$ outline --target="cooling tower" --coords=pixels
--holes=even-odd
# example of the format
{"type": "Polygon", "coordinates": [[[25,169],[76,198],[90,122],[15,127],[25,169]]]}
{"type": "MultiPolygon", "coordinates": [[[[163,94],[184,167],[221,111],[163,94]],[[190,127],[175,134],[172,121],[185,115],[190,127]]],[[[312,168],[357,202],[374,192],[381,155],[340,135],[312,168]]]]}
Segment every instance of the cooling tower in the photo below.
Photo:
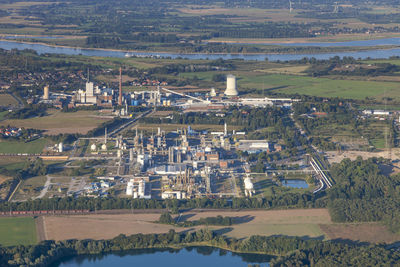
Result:
{"type": "Polygon", "coordinates": [[[227,86],[225,91],[225,95],[228,96],[237,96],[238,94],[238,92],[236,86],[236,77],[233,75],[227,75],[227,86]]]}
{"type": "Polygon", "coordinates": [[[49,86],[45,86],[44,89],[43,98],[44,100],[48,100],[49,98],[49,86]]]}

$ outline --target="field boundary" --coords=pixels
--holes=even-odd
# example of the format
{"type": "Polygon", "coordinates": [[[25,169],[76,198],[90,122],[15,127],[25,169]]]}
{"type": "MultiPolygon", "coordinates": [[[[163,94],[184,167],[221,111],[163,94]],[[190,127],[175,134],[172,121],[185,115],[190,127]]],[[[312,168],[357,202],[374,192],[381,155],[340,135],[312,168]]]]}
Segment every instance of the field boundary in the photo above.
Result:
{"type": "Polygon", "coordinates": [[[45,218],[44,216],[40,216],[35,219],[36,228],[37,238],[38,242],[45,241],[43,240],[47,240],[47,238],[45,226],[45,221],[44,223],[45,218]]]}

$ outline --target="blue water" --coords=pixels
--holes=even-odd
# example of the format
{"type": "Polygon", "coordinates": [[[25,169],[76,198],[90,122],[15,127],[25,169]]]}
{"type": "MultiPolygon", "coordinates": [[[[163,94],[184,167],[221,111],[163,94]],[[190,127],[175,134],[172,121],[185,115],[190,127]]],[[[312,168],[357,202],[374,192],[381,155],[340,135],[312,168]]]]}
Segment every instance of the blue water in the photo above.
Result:
{"type": "Polygon", "coordinates": [[[297,188],[307,188],[309,187],[306,181],[298,179],[295,179],[291,180],[284,180],[282,183],[282,185],[286,187],[297,188]]]}
{"type": "Polygon", "coordinates": [[[220,249],[207,247],[192,247],[180,250],[166,249],[150,249],[134,250],[127,253],[117,253],[101,255],[83,255],[64,260],[53,265],[55,267],[68,267],[72,266],[91,267],[126,266],[149,267],[157,266],[168,267],[209,267],[213,266],[222,267],[246,267],[250,264],[258,263],[263,267],[269,266],[268,262],[272,259],[267,255],[241,254],[237,254],[220,249]]]}
{"type": "MultiPolygon", "coordinates": [[[[325,53],[293,54],[259,54],[255,55],[243,54],[190,54],[168,53],[144,52],[135,52],[130,54],[141,56],[158,56],[174,58],[181,57],[191,59],[207,59],[214,60],[220,58],[229,59],[257,60],[261,61],[267,58],[271,61],[275,61],[298,60],[306,57],[310,58],[313,57],[317,59],[328,59],[335,56],[361,58],[361,59],[370,58],[388,58],[392,56],[400,56],[400,48],[396,48],[392,49],[387,49],[363,51],[349,52],[325,53]]],[[[116,57],[120,58],[125,57],[126,51],[113,51],[98,49],[86,49],[62,47],[56,47],[40,44],[31,44],[9,41],[0,41],[0,48],[8,50],[15,49],[32,49],[36,51],[40,54],[47,53],[51,53],[71,55],[80,55],[106,57],[116,57]]],[[[383,46],[385,40],[389,43],[393,40],[397,40],[399,38],[379,39],[383,46]]],[[[322,46],[328,43],[317,43],[322,46]]],[[[366,42],[374,42],[379,40],[371,40],[366,42]]],[[[356,42],[361,42],[363,41],[353,41],[356,42]]]]}

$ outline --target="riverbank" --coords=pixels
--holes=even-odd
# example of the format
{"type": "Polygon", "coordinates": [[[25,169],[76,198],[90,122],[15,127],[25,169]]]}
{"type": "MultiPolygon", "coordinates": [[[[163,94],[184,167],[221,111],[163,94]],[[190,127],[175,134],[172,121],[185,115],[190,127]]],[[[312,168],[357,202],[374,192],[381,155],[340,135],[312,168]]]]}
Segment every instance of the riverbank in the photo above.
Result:
{"type": "Polygon", "coordinates": [[[48,241],[32,246],[4,247],[0,252],[0,266],[48,266],[68,257],[72,257],[80,255],[103,255],[109,253],[125,252],[140,249],[154,248],[165,249],[177,249],[196,246],[202,246],[218,248],[236,253],[245,254],[277,256],[270,261],[271,266],[281,266],[282,262],[289,263],[298,262],[294,265],[310,265],[312,261],[315,264],[335,265],[339,264],[343,266],[354,265],[359,265],[360,261],[367,261],[374,260],[385,266],[389,266],[400,260],[400,251],[381,245],[372,245],[357,243],[329,242],[313,239],[283,236],[251,236],[241,240],[229,238],[214,233],[206,228],[195,232],[176,232],[172,230],[164,234],[137,234],[129,236],[121,235],[109,240],[70,240],[58,242],[48,241]]]}
{"type": "MultiPolygon", "coordinates": [[[[235,54],[231,53],[215,53],[211,54],[203,53],[189,53],[185,54],[173,53],[143,52],[136,52],[132,51],[127,53],[132,54],[137,57],[181,59],[198,60],[215,60],[222,59],[226,60],[235,59],[241,60],[264,61],[267,59],[272,62],[275,61],[283,61],[300,60],[304,58],[315,58],[318,60],[325,60],[336,56],[343,57],[350,57],[364,59],[368,58],[375,59],[386,59],[395,56],[400,56],[400,48],[386,49],[382,47],[377,50],[373,50],[350,52],[316,53],[283,54],[261,53],[246,54],[240,53],[235,54]]],[[[40,54],[48,53],[55,54],[76,55],[80,55],[92,57],[97,57],[126,58],[127,52],[115,49],[102,49],[98,48],[92,49],[83,49],[67,46],[55,46],[33,42],[26,43],[15,41],[0,41],[0,48],[8,50],[15,49],[23,50],[28,49],[34,50],[40,54]]]]}
{"type": "Polygon", "coordinates": [[[361,41],[377,40],[391,38],[400,38],[400,33],[384,33],[380,34],[344,34],[333,36],[325,36],[309,38],[259,38],[255,39],[247,38],[236,39],[224,38],[213,38],[205,41],[209,42],[224,43],[247,43],[260,44],[264,43],[279,44],[286,44],[301,43],[306,45],[309,43],[321,42],[322,43],[331,43],[335,42],[340,43],[340,42],[361,41]]]}
{"type": "MultiPolygon", "coordinates": [[[[263,44],[258,42],[259,46],[255,46],[251,43],[240,42],[232,42],[232,44],[248,46],[250,50],[252,47],[261,50],[260,52],[225,52],[221,51],[215,52],[183,52],[176,48],[172,48],[169,50],[137,50],[127,49],[99,48],[80,46],[73,46],[58,44],[52,39],[48,42],[43,41],[43,39],[38,40],[37,42],[32,40],[17,40],[1,38],[0,35],[0,41],[7,42],[11,42],[24,44],[39,45],[56,48],[61,48],[79,50],[106,51],[124,53],[124,56],[131,54],[133,56],[144,54],[151,54],[154,56],[169,57],[171,53],[176,54],[182,57],[193,55],[202,55],[206,56],[217,55],[267,55],[297,55],[305,53],[327,54],[332,53],[361,52],[366,52],[376,50],[388,50],[400,48],[400,45],[388,44],[390,45],[360,46],[307,46],[307,43],[301,44],[294,46],[284,46],[283,43],[275,43],[260,45],[263,44]]],[[[290,44],[296,44],[293,40],[290,44]]],[[[220,43],[216,41],[214,44],[220,43]]]]}

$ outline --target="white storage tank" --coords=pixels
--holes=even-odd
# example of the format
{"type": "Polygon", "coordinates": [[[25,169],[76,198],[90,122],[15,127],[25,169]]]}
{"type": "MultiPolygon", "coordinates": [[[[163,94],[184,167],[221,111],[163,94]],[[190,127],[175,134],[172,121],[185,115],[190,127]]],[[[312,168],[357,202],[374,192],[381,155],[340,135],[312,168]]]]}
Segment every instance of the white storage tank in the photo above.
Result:
{"type": "Polygon", "coordinates": [[[59,152],[63,152],[63,144],[61,141],[58,146],[58,150],[59,152]]]}
{"type": "Polygon", "coordinates": [[[139,197],[144,197],[145,193],[145,182],[143,179],[139,181],[138,192],[139,197]]]}

